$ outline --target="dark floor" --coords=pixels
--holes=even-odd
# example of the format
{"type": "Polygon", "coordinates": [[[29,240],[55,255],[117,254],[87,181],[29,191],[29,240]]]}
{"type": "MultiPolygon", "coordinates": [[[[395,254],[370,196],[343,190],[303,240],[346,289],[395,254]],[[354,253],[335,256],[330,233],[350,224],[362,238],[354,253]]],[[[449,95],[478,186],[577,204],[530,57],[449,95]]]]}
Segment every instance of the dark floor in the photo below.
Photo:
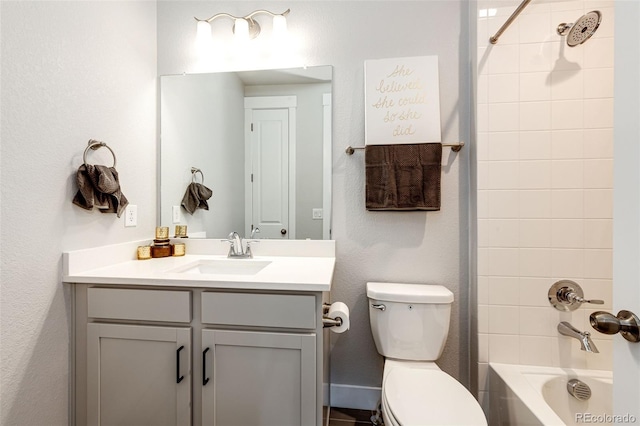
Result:
{"type": "Polygon", "coordinates": [[[323,424],[329,426],[344,426],[367,425],[372,425],[370,418],[376,413],[369,410],[350,409],[334,407],[323,407],[323,424]],[[329,412],[329,418],[327,423],[327,409],[329,412]]]}

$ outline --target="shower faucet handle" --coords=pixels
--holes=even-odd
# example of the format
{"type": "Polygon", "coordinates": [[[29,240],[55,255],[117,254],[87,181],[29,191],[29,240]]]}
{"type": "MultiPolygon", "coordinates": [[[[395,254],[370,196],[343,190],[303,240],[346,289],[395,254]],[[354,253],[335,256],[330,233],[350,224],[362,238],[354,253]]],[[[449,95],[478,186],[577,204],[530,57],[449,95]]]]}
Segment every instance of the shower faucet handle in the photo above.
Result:
{"type": "Polygon", "coordinates": [[[550,304],[558,310],[564,312],[576,310],[582,303],[597,304],[602,305],[605,301],[597,299],[585,299],[583,290],[576,282],[569,280],[560,280],[552,285],[548,293],[548,297],[550,304]]]}

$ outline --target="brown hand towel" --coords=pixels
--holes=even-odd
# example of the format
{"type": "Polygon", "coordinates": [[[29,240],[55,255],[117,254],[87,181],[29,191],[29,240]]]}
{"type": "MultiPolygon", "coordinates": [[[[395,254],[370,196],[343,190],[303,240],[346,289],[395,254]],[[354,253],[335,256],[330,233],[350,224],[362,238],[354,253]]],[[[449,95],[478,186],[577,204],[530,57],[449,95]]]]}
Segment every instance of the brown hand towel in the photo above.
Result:
{"type": "Polygon", "coordinates": [[[90,210],[95,206],[103,213],[116,213],[119,218],[129,202],[121,191],[118,177],[118,173],[115,168],[101,165],[87,165],[83,164],[79,168],[76,174],[76,179],[78,190],[73,200],[73,203],[85,209],[90,210]]]}
{"type": "Polygon", "coordinates": [[[441,166],[442,146],[439,142],[418,144],[370,145],[365,146],[366,184],[366,210],[410,211],[415,210],[440,210],[440,199],[441,166]]]}
{"type": "Polygon", "coordinates": [[[206,210],[210,210],[207,201],[212,196],[213,192],[202,184],[193,182],[188,185],[183,198],[182,205],[186,211],[192,215],[198,208],[206,210]]]}

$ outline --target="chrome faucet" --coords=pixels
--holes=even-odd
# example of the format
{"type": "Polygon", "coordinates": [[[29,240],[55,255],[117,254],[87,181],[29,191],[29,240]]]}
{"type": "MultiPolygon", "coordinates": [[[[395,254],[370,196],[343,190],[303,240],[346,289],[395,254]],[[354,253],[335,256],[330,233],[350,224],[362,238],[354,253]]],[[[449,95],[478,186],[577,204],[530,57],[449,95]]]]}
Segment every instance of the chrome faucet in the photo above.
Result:
{"type": "Polygon", "coordinates": [[[566,336],[578,339],[581,344],[581,350],[592,353],[599,353],[599,351],[591,339],[589,332],[581,332],[570,324],[569,322],[563,321],[558,324],[557,328],[559,333],[566,336]]]}
{"type": "Polygon", "coordinates": [[[243,246],[243,240],[236,231],[231,232],[226,240],[222,240],[230,243],[230,246],[228,254],[228,258],[253,258],[251,247],[251,242],[259,242],[253,238],[255,238],[255,234],[260,232],[259,228],[253,228],[251,235],[251,240],[247,241],[245,250],[243,246]]]}

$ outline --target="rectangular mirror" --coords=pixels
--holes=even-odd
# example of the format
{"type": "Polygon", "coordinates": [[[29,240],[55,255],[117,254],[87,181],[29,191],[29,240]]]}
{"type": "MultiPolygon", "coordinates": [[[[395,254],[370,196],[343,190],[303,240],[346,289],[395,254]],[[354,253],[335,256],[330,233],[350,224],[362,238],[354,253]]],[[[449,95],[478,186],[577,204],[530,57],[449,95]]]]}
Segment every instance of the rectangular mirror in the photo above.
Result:
{"type": "MultiPolygon", "coordinates": [[[[160,97],[159,226],[169,226],[172,234],[175,224],[187,225],[189,237],[224,238],[233,230],[249,238],[254,227],[260,228],[259,238],[284,239],[331,239],[331,110],[332,66],[306,68],[160,76],[160,97]],[[194,188],[192,181],[213,191],[211,197],[205,201],[209,210],[198,208],[191,215],[182,204],[186,191],[194,188]]],[[[198,197],[192,194],[186,204],[198,203],[198,197]]]]}

